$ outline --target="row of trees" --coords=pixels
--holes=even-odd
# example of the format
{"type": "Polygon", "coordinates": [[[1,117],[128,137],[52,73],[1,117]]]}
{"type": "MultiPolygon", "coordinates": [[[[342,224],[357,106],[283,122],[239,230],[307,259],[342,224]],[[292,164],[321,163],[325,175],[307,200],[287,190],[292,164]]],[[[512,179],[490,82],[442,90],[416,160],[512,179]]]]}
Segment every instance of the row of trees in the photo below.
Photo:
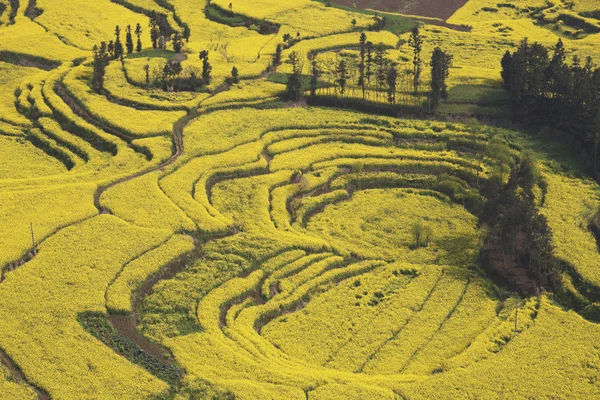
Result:
{"type": "MultiPolygon", "coordinates": [[[[150,64],[145,65],[146,85],[161,87],[165,90],[195,90],[199,87],[210,83],[212,68],[208,59],[208,51],[202,51],[199,56],[203,61],[202,73],[198,68],[190,67],[184,72],[180,61],[170,61],[158,69],[150,70],[150,64]]],[[[91,84],[93,89],[98,92],[103,89],[105,70],[110,60],[120,59],[122,63],[125,52],[131,55],[134,51],[141,52],[143,48],[141,36],[143,32],[142,26],[138,23],[133,31],[129,24],[125,32],[125,47],[121,40],[121,28],[117,25],[115,29],[115,39],[93,46],[93,72],[91,84]],[[134,34],[138,38],[134,47],[134,34]]],[[[189,27],[185,24],[183,33],[173,32],[167,21],[166,17],[153,11],[150,16],[149,29],[153,49],[166,49],[167,44],[170,39],[175,53],[181,53],[191,34],[189,27]]]]}
{"type": "MultiPolygon", "coordinates": [[[[367,100],[391,104],[418,105],[421,101],[419,93],[423,64],[421,57],[423,40],[417,27],[411,34],[409,44],[413,50],[414,56],[411,69],[401,68],[400,64],[388,58],[388,49],[383,43],[375,44],[368,40],[366,33],[361,33],[358,44],[359,52],[358,57],[338,56],[336,60],[320,61],[315,53],[309,54],[310,99],[314,101],[317,95],[359,98],[364,104],[367,100]]],[[[430,110],[435,111],[443,99],[447,97],[446,81],[453,57],[439,48],[435,48],[430,64],[432,73],[431,88],[429,95],[430,110]]],[[[304,95],[304,90],[302,77],[304,68],[303,61],[299,53],[293,51],[289,53],[288,62],[293,67],[287,82],[287,95],[292,100],[298,100],[304,95]]],[[[280,64],[281,60],[282,47],[278,45],[274,58],[274,66],[280,64]]]]}
{"type": "MultiPolygon", "coordinates": [[[[530,295],[543,288],[550,289],[557,284],[558,267],[554,261],[551,241],[552,235],[545,216],[539,213],[536,203],[535,188],[540,186],[544,191],[544,183],[540,178],[534,158],[529,154],[524,154],[512,168],[507,183],[502,179],[503,169],[484,184],[480,191],[487,200],[479,219],[489,227],[489,234],[487,246],[487,266],[492,272],[511,284],[514,288],[523,294],[530,295]]],[[[493,158],[499,154],[504,158],[499,163],[512,162],[508,146],[498,138],[494,138],[488,145],[486,151],[493,158]]]]}
{"type": "Polygon", "coordinates": [[[598,152],[600,145],[600,68],[594,65],[592,58],[588,57],[584,62],[575,55],[568,64],[565,48],[561,39],[551,51],[539,43],[531,43],[525,38],[514,53],[507,51],[502,60],[502,76],[505,88],[510,94],[515,117],[523,121],[530,123],[557,127],[561,135],[572,142],[583,160],[590,160],[597,178],[598,176],[598,152]]]}
{"type": "MultiPolygon", "coordinates": [[[[199,53],[199,57],[202,61],[202,69],[192,65],[184,69],[180,61],[176,60],[169,60],[161,66],[157,66],[151,70],[149,63],[144,66],[146,78],[146,88],[157,87],[169,92],[186,91],[195,91],[210,84],[212,77],[212,66],[209,60],[209,50],[204,50],[199,53]]],[[[238,81],[238,72],[236,67],[232,71],[232,80],[238,81]]]]}
{"type": "Polygon", "coordinates": [[[134,32],[129,24],[127,27],[126,32],[125,49],[124,47],[121,40],[121,28],[117,25],[114,32],[115,34],[115,40],[110,40],[107,44],[105,42],[107,54],[110,59],[115,59],[122,58],[126,49],[128,55],[134,52],[134,47],[133,34],[137,35],[137,42],[135,49],[138,53],[142,51],[142,40],[141,42],[142,26],[138,23],[136,27],[134,32]]]}

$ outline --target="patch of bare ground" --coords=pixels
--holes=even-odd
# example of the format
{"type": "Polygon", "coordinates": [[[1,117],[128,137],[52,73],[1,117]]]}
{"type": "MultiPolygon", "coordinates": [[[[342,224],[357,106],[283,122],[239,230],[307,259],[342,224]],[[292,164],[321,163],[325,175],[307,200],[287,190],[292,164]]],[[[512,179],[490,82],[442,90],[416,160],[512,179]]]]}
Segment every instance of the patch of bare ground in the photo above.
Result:
{"type": "Polygon", "coordinates": [[[364,9],[371,9],[380,11],[401,13],[402,14],[427,17],[434,18],[438,18],[445,21],[449,18],[460,8],[467,3],[467,0],[334,0],[333,2],[337,4],[349,7],[354,7],[364,9]]]}

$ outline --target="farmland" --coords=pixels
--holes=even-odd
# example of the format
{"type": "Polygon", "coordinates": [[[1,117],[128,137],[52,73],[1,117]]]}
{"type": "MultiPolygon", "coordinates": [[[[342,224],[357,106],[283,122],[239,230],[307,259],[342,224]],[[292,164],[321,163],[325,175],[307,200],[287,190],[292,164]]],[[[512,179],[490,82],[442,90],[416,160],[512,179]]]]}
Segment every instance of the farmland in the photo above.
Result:
{"type": "MultiPolygon", "coordinates": [[[[600,110],[600,13],[596,0],[495,2],[480,0],[448,2],[428,13],[435,1],[389,2],[230,0],[0,0],[0,399],[146,399],[181,400],[204,399],[600,399],[600,188],[596,182],[599,135],[575,130],[600,120],[592,111],[571,126],[567,116],[558,124],[539,123],[527,114],[537,96],[517,98],[526,105],[518,108],[502,56],[515,60],[535,42],[553,51],[564,43],[564,75],[594,90],[568,110],[600,110]],[[446,69],[436,76],[434,60],[441,54],[446,69]]],[[[555,80],[538,95],[554,100],[555,80]]]]}

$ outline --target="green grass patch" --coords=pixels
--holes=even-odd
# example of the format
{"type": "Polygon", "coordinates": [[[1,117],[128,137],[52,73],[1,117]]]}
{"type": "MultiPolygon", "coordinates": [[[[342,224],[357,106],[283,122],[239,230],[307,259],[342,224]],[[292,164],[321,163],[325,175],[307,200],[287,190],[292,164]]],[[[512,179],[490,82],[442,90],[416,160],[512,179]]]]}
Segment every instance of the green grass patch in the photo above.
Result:
{"type": "MultiPolygon", "coordinates": [[[[386,26],[383,30],[385,30],[395,34],[399,34],[407,32],[420,24],[418,22],[397,14],[380,12],[345,6],[331,3],[331,7],[340,9],[345,11],[350,12],[373,16],[379,15],[380,16],[385,16],[387,21],[386,26]]],[[[327,3],[323,0],[314,0],[324,4],[327,3]]]]}

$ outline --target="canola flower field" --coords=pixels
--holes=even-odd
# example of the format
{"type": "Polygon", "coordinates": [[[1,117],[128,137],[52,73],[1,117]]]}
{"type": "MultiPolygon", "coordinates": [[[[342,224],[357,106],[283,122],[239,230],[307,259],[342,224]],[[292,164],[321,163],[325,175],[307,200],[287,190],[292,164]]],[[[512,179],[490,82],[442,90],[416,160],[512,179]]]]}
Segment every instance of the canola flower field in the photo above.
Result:
{"type": "MultiPolygon", "coordinates": [[[[458,114],[457,122],[388,117],[282,101],[285,86],[271,76],[273,55],[286,34],[298,39],[282,55],[297,51],[308,75],[309,53],[325,61],[342,53],[356,57],[359,34],[372,23],[372,15],[310,0],[93,0],[0,0],[0,399],[173,399],[274,399],[600,399],[600,326],[569,308],[600,309],[600,251],[588,224],[599,211],[600,189],[557,144],[515,131],[478,124],[467,118],[473,115],[497,115],[502,107],[500,58],[525,36],[551,46],[561,37],[572,54],[597,56],[600,45],[600,2],[593,0],[567,2],[470,0],[446,22],[471,27],[466,31],[438,24],[422,24],[425,60],[438,45],[455,55],[443,114],[458,114]],[[494,136],[505,140],[514,154],[534,151],[546,189],[538,201],[552,231],[555,256],[564,264],[561,273],[564,303],[552,292],[520,299],[494,284],[478,265],[486,234],[470,206],[482,200],[478,185],[492,176],[500,160],[476,155],[494,136]],[[184,69],[202,68],[199,51],[208,50],[213,68],[211,82],[200,92],[169,92],[146,86],[145,65],[150,72],[178,55],[184,69]],[[114,27],[142,25],[143,50],[108,63],[100,93],[91,88],[92,46],[114,38],[114,27]],[[151,11],[160,12],[174,30],[187,26],[192,32],[182,54],[152,49],[148,31],[151,11]],[[430,230],[425,245],[415,245],[414,226],[419,223],[430,230]],[[227,23],[229,19],[273,24],[278,32],[262,32],[253,24],[227,23]],[[240,83],[228,82],[233,66],[239,70],[240,83]]],[[[388,55],[406,70],[412,65],[407,33],[382,32],[367,32],[370,40],[388,47],[388,55]]],[[[283,63],[275,73],[290,73],[290,65],[283,63]]]]}

